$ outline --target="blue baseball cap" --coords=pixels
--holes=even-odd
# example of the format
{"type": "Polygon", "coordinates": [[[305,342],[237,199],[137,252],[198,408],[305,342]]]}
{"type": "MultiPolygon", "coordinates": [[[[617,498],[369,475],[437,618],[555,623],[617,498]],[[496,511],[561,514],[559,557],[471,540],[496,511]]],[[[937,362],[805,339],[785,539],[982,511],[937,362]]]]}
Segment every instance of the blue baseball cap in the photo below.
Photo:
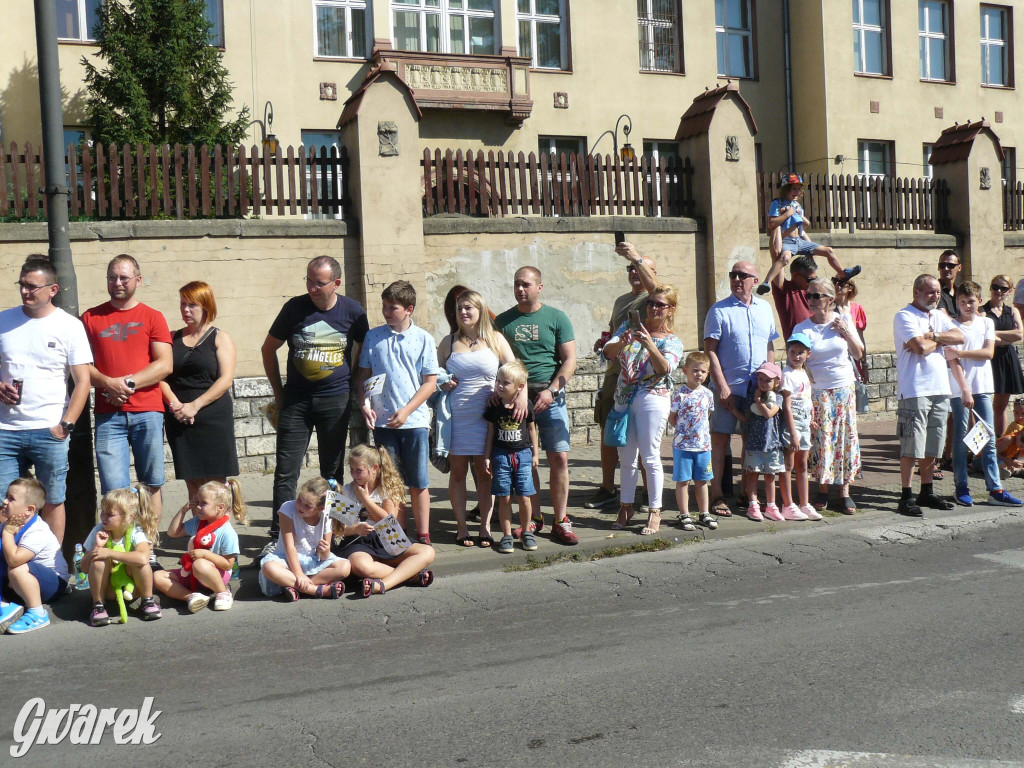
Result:
{"type": "Polygon", "coordinates": [[[813,345],[810,338],[804,332],[796,332],[791,334],[787,341],[787,346],[791,343],[795,342],[803,345],[809,350],[813,349],[813,345]]]}

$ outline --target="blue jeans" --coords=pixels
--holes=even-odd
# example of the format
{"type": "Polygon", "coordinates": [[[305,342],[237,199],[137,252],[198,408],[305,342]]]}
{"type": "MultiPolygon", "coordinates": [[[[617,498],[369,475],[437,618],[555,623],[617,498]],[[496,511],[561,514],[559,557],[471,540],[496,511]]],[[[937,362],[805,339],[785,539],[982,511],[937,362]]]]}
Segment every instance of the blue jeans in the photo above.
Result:
{"type": "Polygon", "coordinates": [[[64,503],[66,495],[66,477],[68,470],[69,439],[61,440],[53,436],[49,429],[45,428],[21,430],[0,430],[0,493],[5,493],[10,483],[24,474],[30,463],[34,465],[37,477],[46,490],[46,501],[54,505],[64,503]]]}
{"type": "Polygon", "coordinates": [[[95,442],[97,465],[101,487],[101,493],[105,494],[111,490],[130,487],[130,458],[134,455],[136,472],[139,483],[155,489],[164,485],[163,412],[151,411],[145,412],[96,413],[95,442]]]}
{"type": "Polygon", "coordinates": [[[417,428],[399,429],[378,427],[373,430],[375,444],[388,448],[407,487],[411,489],[429,489],[429,457],[428,428],[417,428]]]}
{"type": "MultiPolygon", "coordinates": [[[[956,490],[968,488],[967,446],[962,441],[966,434],[970,411],[963,407],[962,399],[958,397],[951,400],[952,416],[954,431],[952,454],[956,490]]],[[[985,475],[986,487],[990,493],[1002,490],[994,435],[983,449],[980,455],[982,467],[985,475]]],[[[974,409],[980,418],[991,428],[994,416],[991,394],[973,394],[974,409]]]]}

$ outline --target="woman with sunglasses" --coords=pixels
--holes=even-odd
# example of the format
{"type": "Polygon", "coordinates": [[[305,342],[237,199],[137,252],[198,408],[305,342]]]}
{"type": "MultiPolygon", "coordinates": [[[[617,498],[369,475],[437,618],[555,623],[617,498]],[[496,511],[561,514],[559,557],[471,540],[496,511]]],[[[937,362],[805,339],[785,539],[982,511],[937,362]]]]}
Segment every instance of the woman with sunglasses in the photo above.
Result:
{"type": "Polygon", "coordinates": [[[993,396],[994,426],[997,435],[1002,435],[1006,427],[1006,409],[1012,395],[1024,393],[1024,378],[1014,344],[1024,339],[1024,326],[1019,312],[1013,305],[1004,303],[1013,288],[1013,281],[1006,275],[995,275],[990,282],[990,300],[982,306],[983,314],[994,322],[996,336],[994,356],[991,363],[994,377],[994,392],[993,396]]]}
{"type": "Polygon", "coordinates": [[[627,444],[619,449],[621,480],[620,508],[617,520],[612,527],[617,530],[626,529],[634,513],[634,499],[639,476],[637,461],[638,454],[645,467],[649,501],[649,517],[640,535],[651,535],[659,531],[664,477],[661,456],[661,443],[669,412],[673,383],[670,376],[677,366],[683,352],[682,341],[672,332],[678,297],[675,287],[659,284],[646,301],[647,321],[630,330],[628,320],[619,327],[602,351],[607,360],[618,359],[621,368],[614,398],[614,409],[618,412],[628,411],[627,444]]]}
{"type": "Polygon", "coordinates": [[[829,280],[819,279],[809,283],[806,295],[811,312],[810,317],[796,326],[793,333],[805,333],[812,340],[813,354],[805,364],[812,378],[812,441],[808,465],[811,476],[820,483],[820,492],[814,507],[819,511],[828,505],[831,485],[839,485],[839,500],[834,509],[848,516],[857,510],[849,494],[849,486],[860,470],[861,463],[856,410],[854,361],[863,357],[864,347],[853,324],[835,310],[835,288],[829,280]]]}
{"type": "Polygon", "coordinates": [[[835,311],[843,316],[847,321],[857,332],[862,345],[865,349],[865,354],[854,362],[861,381],[866,381],[866,346],[864,334],[867,323],[866,313],[863,306],[853,301],[859,293],[857,287],[852,279],[841,279],[834,276],[831,281],[835,287],[835,311]]]}

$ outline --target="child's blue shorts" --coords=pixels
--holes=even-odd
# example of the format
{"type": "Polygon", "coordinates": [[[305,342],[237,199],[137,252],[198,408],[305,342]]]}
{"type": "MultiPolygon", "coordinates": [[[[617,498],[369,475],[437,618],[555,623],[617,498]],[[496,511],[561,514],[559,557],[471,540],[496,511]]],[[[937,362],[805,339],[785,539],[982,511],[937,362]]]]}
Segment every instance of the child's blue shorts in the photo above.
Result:
{"type": "Polygon", "coordinates": [[[407,487],[411,489],[422,489],[429,488],[428,466],[429,454],[428,428],[395,429],[378,427],[374,429],[374,437],[377,445],[382,445],[388,449],[394,459],[407,487]]]}
{"type": "Polygon", "coordinates": [[[707,451],[698,452],[673,449],[673,482],[688,482],[692,480],[699,482],[705,482],[713,479],[711,452],[707,451]]]}
{"type": "Polygon", "coordinates": [[[491,493],[496,496],[529,496],[535,494],[535,489],[532,477],[532,450],[525,448],[517,452],[511,453],[501,453],[497,452],[492,456],[491,463],[492,478],[491,493]]]}

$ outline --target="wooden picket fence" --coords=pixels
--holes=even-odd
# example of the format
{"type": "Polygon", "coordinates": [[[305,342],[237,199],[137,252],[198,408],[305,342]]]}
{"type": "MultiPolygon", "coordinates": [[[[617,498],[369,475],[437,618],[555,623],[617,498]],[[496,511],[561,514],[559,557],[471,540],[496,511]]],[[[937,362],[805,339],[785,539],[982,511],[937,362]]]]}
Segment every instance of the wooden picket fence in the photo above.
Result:
{"type": "Polygon", "coordinates": [[[611,155],[560,154],[536,153],[480,151],[425,149],[423,155],[423,215],[452,214],[487,217],[522,215],[581,217],[615,215],[638,216],[692,216],[694,209],[692,186],[693,166],[689,158],[661,157],[657,163],[647,156],[625,161],[611,155]]]}
{"type": "MultiPolygon", "coordinates": [[[[916,230],[946,233],[950,232],[948,184],[941,180],[884,176],[810,174],[804,177],[805,186],[801,201],[810,230],[846,229],[851,230],[916,230]]],[[[767,232],[767,206],[778,196],[781,185],[779,173],[757,173],[759,229],[767,232]]]]}
{"type": "Polygon", "coordinates": [[[1019,231],[1024,230],[1024,183],[1018,181],[1011,183],[1005,183],[1003,189],[1003,216],[1004,230],[1013,231],[1019,231]]]}
{"type": "MultiPolygon", "coordinates": [[[[259,145],[246,146],[140,145],[94,145],[68,146],[65,156],[66,182],[70,191],[69,216],[73,219],[185,219],[304,214],[343,216],[348,209],[347,176],[348,157],[344,148],[288,147],[271,153],[259,145]]],[[[0,218],[46,218],[46,202],[43,192],[42,154],[27,142],[21,150],[13,143],[7,148],[0,147],[0,218]]]]}

